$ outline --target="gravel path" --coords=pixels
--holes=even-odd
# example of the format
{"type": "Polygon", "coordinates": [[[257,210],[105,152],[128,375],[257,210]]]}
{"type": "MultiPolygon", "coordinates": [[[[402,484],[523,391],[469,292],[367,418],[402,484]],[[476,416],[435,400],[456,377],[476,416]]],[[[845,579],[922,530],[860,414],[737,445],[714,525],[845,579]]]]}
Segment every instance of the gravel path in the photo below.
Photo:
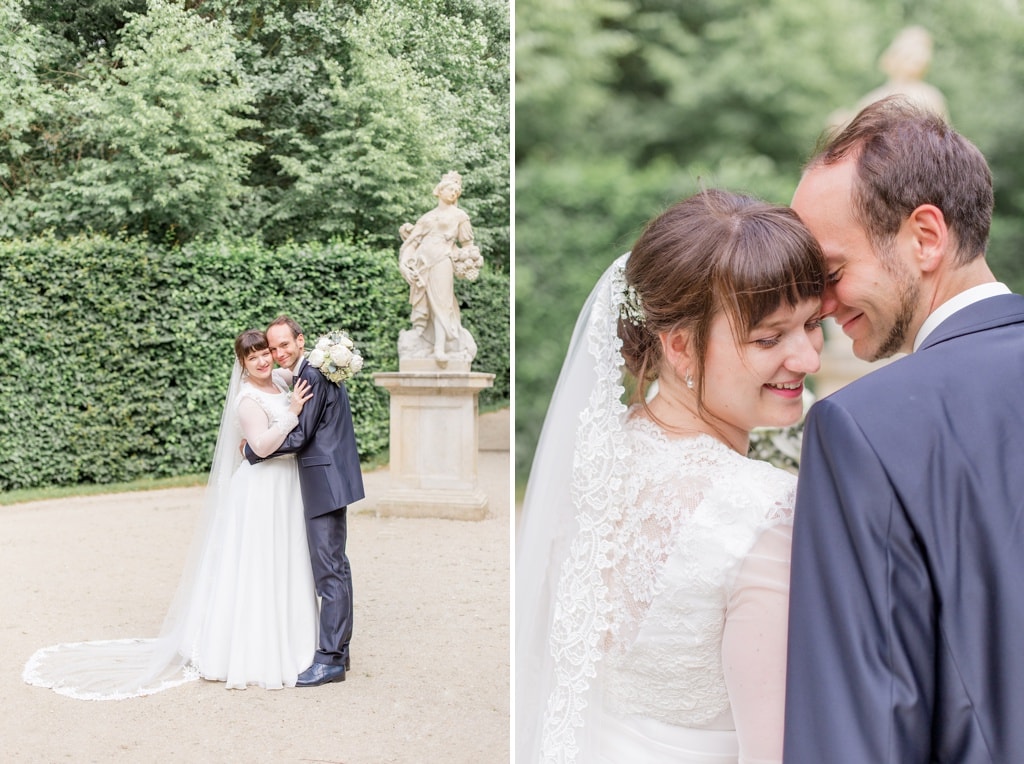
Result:
{"type": "Polygon", "coordinates": [[[37,502],[0,508],[0,565],[3,661],[0,667],[0,746],[4,762],[329,762],[333,764],[433,763],[478,764],[509,761],[510,478],[507,411],[481,417],[481,449],[479,463],[481,485],[490,498],[489,517],[479,522],[375,517],[373,500],[387,488],[387,469],[365,474],[368,498],[350,509],[349,552],[354,576],[356,629],[352,645],[352,667],[346,682],[316,688],[228,691],[219,683],[195,682],[146,698],[104,702],[75,701],[21,682],[22,665],[35,649],[57,642],[156,635],[176,585],[202,496],[200,487],[37,502]]]}

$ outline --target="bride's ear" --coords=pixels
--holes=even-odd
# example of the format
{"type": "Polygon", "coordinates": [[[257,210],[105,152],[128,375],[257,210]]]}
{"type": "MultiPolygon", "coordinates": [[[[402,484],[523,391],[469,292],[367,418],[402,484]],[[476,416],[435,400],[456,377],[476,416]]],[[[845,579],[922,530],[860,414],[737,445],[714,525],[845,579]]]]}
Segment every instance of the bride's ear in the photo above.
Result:
{"type": "Polygon", "coordinates": [[[688,369],[692,364],[692,345],[689,332],[682,329],[676,329],[659,334],[663,356],[668,365],[676,369],[688,369]]]}

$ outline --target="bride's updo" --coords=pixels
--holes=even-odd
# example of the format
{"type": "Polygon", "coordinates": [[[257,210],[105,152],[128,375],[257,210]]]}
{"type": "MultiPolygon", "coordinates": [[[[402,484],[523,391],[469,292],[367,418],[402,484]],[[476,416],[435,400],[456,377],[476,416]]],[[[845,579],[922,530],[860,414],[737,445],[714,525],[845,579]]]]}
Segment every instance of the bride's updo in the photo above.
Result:
{"type": "Polygon", "coordinates": [[[719,310],[727,310],[738,342],[783,303],[793,306],[804,300],[822,296],[828,271],[819,244],[791,209],[723,190],[707,189],[672,206],[648,224],[633,247],[626,264],[627,304],[624,315],[618,327],[626,367],[638,382],[632,397],[642,404],[647,387],[662,371],[662,350],[659,335],[681,328],[690,333],[697,365],[689,371],[694,380],[698,403],[703,399],[703,373],[711,325],[719,310]]]}
{"type": "Polygon", "coordinates": [[[235,354],[240,366],[245,367],[245,359],[253,352],[268,349],[269,345],[266,335],[262,330],[256,329],[249,329],[241,333],[236,339],[234,345],[235,354]]]}

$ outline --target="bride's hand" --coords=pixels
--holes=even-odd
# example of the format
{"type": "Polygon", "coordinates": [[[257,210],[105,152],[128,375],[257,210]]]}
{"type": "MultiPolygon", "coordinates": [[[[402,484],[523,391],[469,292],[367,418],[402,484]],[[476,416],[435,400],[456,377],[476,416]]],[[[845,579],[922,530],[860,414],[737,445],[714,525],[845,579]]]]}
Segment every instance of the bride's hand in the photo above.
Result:
{"type": "Polygon", "coordinates": [[[295,382],[291,397],[289,408],[296,416],[301,412],[305,402],[309,400],[312,396],[310,389],[309,383],[299,377],[295,382]]]}

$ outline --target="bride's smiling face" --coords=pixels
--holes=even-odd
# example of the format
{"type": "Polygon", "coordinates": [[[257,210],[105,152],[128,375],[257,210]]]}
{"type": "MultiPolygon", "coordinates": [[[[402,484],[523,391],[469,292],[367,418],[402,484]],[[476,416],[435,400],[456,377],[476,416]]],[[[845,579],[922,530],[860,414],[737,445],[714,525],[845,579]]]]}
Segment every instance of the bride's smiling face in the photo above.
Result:
{"type": "Polygon", "coordinates": [[[251,379],[258,381],[265,381],[271,377],[273,366],[273,358],[269,349],[253,350],[246,356],[244,366],[251,379]]]}
{"type": "Polygon", "coordinates": [[[798,421],[803,409],[802,397],[806,375],[819,370],[823,338],[820,317],[821,306],[819,300],[805,300],[793,307],[782,305],[758,324],[749,334],[738,342],[727,315],[720,313],[712,323],[705,367],[704,407],[713,417],[737,435],[743,435],[758,426],[788,426],[798,421]]]}

